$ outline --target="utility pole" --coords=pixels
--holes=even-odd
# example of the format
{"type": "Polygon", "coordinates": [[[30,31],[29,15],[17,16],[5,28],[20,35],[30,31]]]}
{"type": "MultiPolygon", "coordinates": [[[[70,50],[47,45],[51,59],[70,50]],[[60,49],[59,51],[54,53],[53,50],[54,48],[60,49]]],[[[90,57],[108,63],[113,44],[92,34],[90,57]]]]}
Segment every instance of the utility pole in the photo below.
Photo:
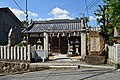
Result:
{"type": "Polygon", "coordinates": [[[26,0],[26,23],[27,35],[27,45],[28,43],[28,0],[26,0]]]}
{"type": "Polygon", "coordinates": [[[103,5],[103,21],[104,31],[107,32],[106,27],[106,13],[105,15],[106,11],[106,5],[103,5]]]}
{"type": "Polygon", "coordinates": [[[28,28],[28,0],[26,0],[26,24],[28,28]]]}

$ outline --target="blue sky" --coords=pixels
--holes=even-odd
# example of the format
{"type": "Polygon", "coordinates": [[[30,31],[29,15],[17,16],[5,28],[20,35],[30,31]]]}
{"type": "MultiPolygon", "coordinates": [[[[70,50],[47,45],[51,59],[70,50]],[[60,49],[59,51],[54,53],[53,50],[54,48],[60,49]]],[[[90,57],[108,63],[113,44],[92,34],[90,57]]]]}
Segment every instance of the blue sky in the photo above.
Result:
{"type": "MultiPolygon", "coordinates": [[[[85,0],[28,0],[28,5],[29,17],[29,21],[30,19],[37,20],[44,20],[59,19],[73,19],[77,17],[81,17],[83,12],[86,16],[88,16],[87,14],[87,10],[85,10],[86,6],[85,4],[85,0]]],[[[18,6],[15,4],[14,0],[0,0],[0,7],[9,7],[14,13],[21,21],[25,20],[25,16],[24,12],[20,10],[18,6]]],[[[95,26],[97,25],[96,22],[96,18],[97,18],[94,14],[94,10],[98,9],[98,5],[97,7],[98,4],[104,4],[102,2],[102,0],[91,0],[86,0],[88,5],[93,1],[94,2],[97,2],[94,4],[97,4],[96,5],[91,7],[92,8],[88,10],[89,14],[90,24],[91,26],[95,26]],[[100,1],[98,3],[97,3],[98,2],[96,1],[100,1]]],[[[15,0],[19,5],[22,9],[23,10],[25,11],[26,7],[25,9],[25,4],[26,0],[15,0]]]]}

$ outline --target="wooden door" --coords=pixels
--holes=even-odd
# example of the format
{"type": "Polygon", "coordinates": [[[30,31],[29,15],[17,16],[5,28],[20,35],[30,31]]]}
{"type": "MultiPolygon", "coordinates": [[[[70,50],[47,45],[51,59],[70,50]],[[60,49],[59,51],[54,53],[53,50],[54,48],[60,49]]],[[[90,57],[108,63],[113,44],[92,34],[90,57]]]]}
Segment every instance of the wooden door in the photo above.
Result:
{"type": "Polygon", "coordinates": [[[68,42],[67,37],[61,37],[60,40],[60,52],[63,54],[67,54],[68,46],[68,42]]]}

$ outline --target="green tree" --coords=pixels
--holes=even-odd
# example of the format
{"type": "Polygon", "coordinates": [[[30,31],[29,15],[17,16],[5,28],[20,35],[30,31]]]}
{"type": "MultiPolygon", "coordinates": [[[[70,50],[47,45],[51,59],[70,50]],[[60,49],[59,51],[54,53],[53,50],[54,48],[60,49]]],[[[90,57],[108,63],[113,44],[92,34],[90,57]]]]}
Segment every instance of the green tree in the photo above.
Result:
{"type": "Polygon", "coordinates": [[[111,25],[112,23],[113,27],[116,27],[120,33],[120,0],[115,0],[105,1],[107,0],[103,1],[108,5],[109,5],[109,11],[108,12],[110,16],[111,21],[110,22],[111,25]]]}
{"type": "Polygon", "coordinates": [[[112,45],[114,41],[114,33],[113,35],[114,27],[116,27],[120,33],[120,8],[119,10],[120,6],[120,0],[108,0],[110,1],[106,0],[104,0],[102,1],[106,4],[104,5],[99,5],[99,9],[97,11],[96,9],[95,15],[100,17],[102,18],[97,19],[98,23],[100,26],[102,30],[101,32],[103,32],[105,34],[106,40],[108,44],[112,45]]]}
{"type": "Polygon", "coordinates": [[[111,27],[108,27],[108,23],[110,22],[109,15],[107,14],[108,6],[104,5],[98,5],[99,9],[98,8],[95,12],[95,15],[99,17],[97,20],[97,21],[101,28],[101,35],[103,35],[104,36],[106,40],[105,39],[106,43],[109,43],[109,35],[110,35],[112,31],[111,32],[109,28],[111,27]],[[110,31],[110,32],[109,33],[109,31],[110,31]]]}

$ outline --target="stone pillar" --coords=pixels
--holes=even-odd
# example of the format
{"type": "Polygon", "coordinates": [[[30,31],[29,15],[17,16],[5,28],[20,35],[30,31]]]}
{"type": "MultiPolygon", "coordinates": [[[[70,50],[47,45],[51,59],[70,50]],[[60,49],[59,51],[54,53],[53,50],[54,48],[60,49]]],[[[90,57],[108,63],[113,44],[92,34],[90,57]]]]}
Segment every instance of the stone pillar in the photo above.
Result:
{"type": "Polygon", "coordinates": [[[76,54],[80,55],[79,54],[79,43],[78,39],[76,39],[75,46],[76,50],[76,54]]]}
{"type": "Polygon", "coordinates": [[[14,46],[14,60],[16,60],[16,46],[14,46]]]}
{"type": "Polygon", "coordinates": [[[25,45],[24,47],[24,60],[27,60],[27,51],[25,50],[27,50],[25,45]]]}
{"type": "Polygon", "coordinates": [[[80,47],[76,47],[76,52],[79,56],[79,53],[78,48],[80,47]]]}
{"type": "Polygon", "coordinates": [[[40,50],[43,50],[43,46],[40,46],[40,50]]]}
{"type": "Polygon", "coordinates": [[[114,60],[115,58],[114,59],[115,53],[115,47],[117,46],[114,45],[112,46],[108,46],[108,59],[114,61],[116,60],[114,60]]]}
{"type": "Polygon", "coordinates": [[[7,59],[7,49],[6,48],[8,47],[4,46],[4,59],[7,59]]]}
{"type": "Polygon", "coordinates": [[[116,44],[115,47],[115,57],[114,58],[116,63],[119,64],[120,64],[120,44],[116,44]]]}
{"type": "Polygon", "coordinates": [[[48,33],[44,32],[44,51],[45,49],[47,53],[47,57],[48,55],[49,47],[48,36],[49,38],[48,33]]]}
{"type": "MultiPolygon", "coordinates": [[[[31,59],[34,60],[35,59],[35,55],[36,45],[29,47],[31,46],[29,45],[28,45],[28,48],[30,47],[31,51],[30,49],[31,53],[31,59]]],[[[28,50],[29,53],[29,49],[28,50]]]]}
{"type": "Polygon", "coordinates": [[[7,59],[10,59],[10,46],[7,46],[7,59]]]}
{"type": "Polygon", "coordinates": [[[20,49],[20,53],[21,57],[20,55],[20,60],[23,60],[23,56],[24,58],[23,53],[23,47],[20,47],[21,51],[20,49]]]}
{"type": "Polygon", "coordinates": [[[21,47],[17,46],[17,58],[19,61],[20,57],[20,48],[21,47]]]}
{"type": "Polygon", "coordinates": [[[37,49],[35,44],[34,47],[35,51],[37,49]]]}
{"type": "Polygon", "coordinates": [[[13,58],[13,47],[11,47],[11,61],[13,58]]]}
{"type": "Polygon", "coordinates": [[[86,32],[81,32],[81,56],[84,61],[86,54],[86,32]]]}
{"type": "Polygon", "coordinates": [[[3,46],[0,47],[1,49],[1,53],[0,56],[1,54],[1,59],[3,59],[3,46]]]}
{"type": "Polygon", "coordinates": [[[42,45],[37,45],[37,50],[40,50],[41,46],[42,45]]]}
{"type": "Polygon", "coordinates": [[[28,47],[27,50],[28,48],[27,52],[28,50],[27,55],[27,60],[31,61],[30,60],[30,59],[31,47],[30,45],[26,46],[28,47]]]}

